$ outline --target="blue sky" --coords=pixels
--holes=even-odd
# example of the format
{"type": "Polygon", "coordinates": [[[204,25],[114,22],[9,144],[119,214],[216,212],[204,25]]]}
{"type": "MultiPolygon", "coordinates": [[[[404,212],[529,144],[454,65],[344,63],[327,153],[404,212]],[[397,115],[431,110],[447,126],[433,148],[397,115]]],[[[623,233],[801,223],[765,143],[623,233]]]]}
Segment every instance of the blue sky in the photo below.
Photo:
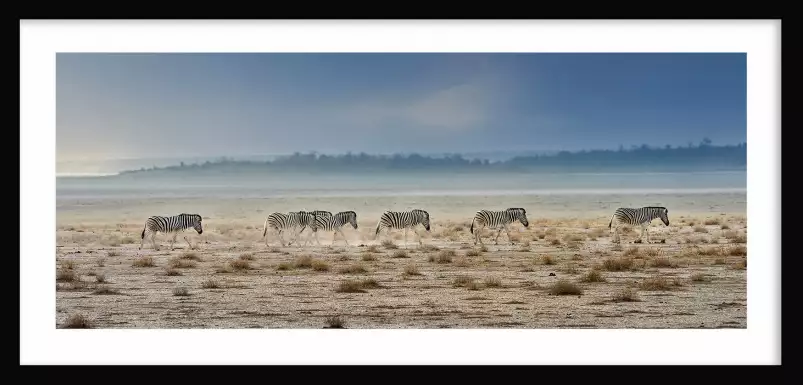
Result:
{"type": "Polygon", "coordinates": [[[635,54],[599,53],[580,54],[438,53],[320,53],[99,54],[63,53],[57,55],[57,160],[187,156],[234,156],[315,151],[328,153],[357,152],[379,153],[410,152],[546,151],[628,147],[632,145],[687,145],[708,137],[716,144],[733,144],[746,141],[746,58],[744,54],[703,53],[635,54]]]}

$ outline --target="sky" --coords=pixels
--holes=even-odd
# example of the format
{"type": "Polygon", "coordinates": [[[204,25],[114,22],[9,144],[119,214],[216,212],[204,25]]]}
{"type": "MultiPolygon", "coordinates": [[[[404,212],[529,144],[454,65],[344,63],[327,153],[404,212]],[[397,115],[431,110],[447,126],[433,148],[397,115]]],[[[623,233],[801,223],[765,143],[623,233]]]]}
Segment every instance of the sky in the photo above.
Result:
{"type": "Polygon", "coordinates": [[[316,151],[323,153],[443,153],[503,151],[555,151],[628,147],[644,144],[659,146],[697,144],[706,136],[716,145],[746,142],[746,55],[738,53],[244,53],[58,53],[57,58],[57,161],[166,157],[242,156],[316,151]]]}

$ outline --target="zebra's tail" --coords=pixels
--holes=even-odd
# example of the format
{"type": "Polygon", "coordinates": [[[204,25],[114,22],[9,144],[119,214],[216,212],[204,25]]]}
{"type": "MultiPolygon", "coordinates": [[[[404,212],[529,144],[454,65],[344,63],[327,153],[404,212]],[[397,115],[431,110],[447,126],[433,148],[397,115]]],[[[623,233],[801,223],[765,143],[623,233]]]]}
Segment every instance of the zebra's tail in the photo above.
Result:
{"type": "Polygon", "coordinates": [[[145,234],[147,227],[147,225],[146,225],[141,234],[141,239],[144,239],[145,234]]]}
{"type": "Polygon", "coordinates": [[[612,223],[612,221],[615,215],[616,214],[612,215],[611,220],[610,219],[608,227],[610,230],[612,223]]]}
{"type": "Polygon", "coordinates": [[[264,225],[264,228],[262,237],[264,238],[266,236],[268,223],[268,219],[266,218],[264,225]]]}
{"type": "Polygon", "coordinates": [[[376,227],[374,239],[376,239],[380,230],[381,225],[382,223],[381,219],[380,219],[376,227]]]}
{"type": "Polygon", "coordinates": [[[470,229],[471,234],[473,234],[474,223],[476,218],[476,216],[473,220],[472,218],[472,223],[470,229]]]}

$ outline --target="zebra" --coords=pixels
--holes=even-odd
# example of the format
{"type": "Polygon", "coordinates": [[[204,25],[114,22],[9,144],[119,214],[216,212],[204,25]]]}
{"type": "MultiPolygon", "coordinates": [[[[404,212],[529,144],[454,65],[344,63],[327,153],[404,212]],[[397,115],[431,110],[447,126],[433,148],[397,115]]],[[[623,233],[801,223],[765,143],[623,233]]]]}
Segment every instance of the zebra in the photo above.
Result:
{"type": "MultiPolygon", "coordinates": [[[[331,212],[322,210],[315,210],[311,212],[316,218],[319,217],[332,217],[333,215],[331,212]]],[[[308,226],[309,225],[305,222],[301,224],[301,230],[297,233],[296,237],[301,235],[303,232],[308,226]]],[[[305,241],[305,246],[309,240],[309,235],[308,235],[305,241]]],[[[314,223],[314,221],[310,221],[309,224],[314,223]]],[[[293,241],[292,241],[287,245],[289,246],[293,241]]],[[[317,233],[316,235],[316,241],[317,239],[317,233]]],[[[311,225],[309,227],[312,229],[311,225]]],[[[319,241],[318,244],[320,244],[319,241]]]]}
{"type": "Polygon", "coordinates": [[[649,206],[638,208],[617,208],[611,218],[609,225],[610,230],[613,226],[614,234],[613,243],[620,243],[621,241],[618,230],[619,226],[624,224],[629,225],[638,225],[641,229],[639,239],[633,243],[641,243],[643,237],[646,233],[647,243],[650,243],[647,228],[654,219],[658,218],[667,226],[669,226],[668,209],[664,207],[656,206],[649,206]],[[616,220],[616,224],[612,223],[616,220]]]}
{"type": "MultiPolygon", "coordinates": [[[[268,239],[267,234],[269,227],[277,230],[279,239],[282,246],[285,246],[284,241],[282,237],[282,233],[287,230],[295,229],[300,227],[307,226],[314,220],[314,215],[315,214],[303,211],[286,213],[274,212],[267,217],[264,225],[263,236],[266,246],[268,245],[268,239]]],[[[290,246],[297,236],[294,232],[294,236],[286,246],[290,246]]]]}
{"type": "Polygon", "coordinates": [[[474,236],[474,244],[480,243],[484,245],[481,239],[481,230],[486,226],[491,229],[498,228],[497,234],[495,238],[495,244],[498,245],[498,238],[503,228],[506,232],[509,240],[513,245],[507,226],[518,220],[524,227],[529,227],[529,223],[526,214],[525,208],[509,208],[503,211],[480,210],[476,212],[471,224],[470,231],[474,236]],[[474,230],[475,222],[477,225],[477,231],[474,230]]]}
{"type": "MultiPolygon", "coordinates": [[[[202,215],[182,213],[174,216],[152,216],[147,219],[143,230],[141,234],[141,244],[139,250],[143,248],[146,231],[150,231],[152,245],[155,250],[159,249],[156,243],[155,239],[157,232],[169,233],[173,234],[170,247],[171,251],[174,250],[174,246],[178,233],[192,227],[199,235],[203,233],[202,222],[202,215]]],[[[193,248],[186,236],[183,238],[188,244],[190,248],[193,248]]]]}
{"type": "Polygon", "coordinates": [[[419,209],[414,209],[410,211],[401,212],[387,211],[382,214],[376,228],[374,240],[378,237],[380,231],[386,228],[388,236],[392,229],[404,229],[404,245],[407,246],[407,233],[408,229],[412,229],[418,237],[419,244],[423,245],[420,234],[416,231],[416,225],[421,224],[429,234],[430,230],[430,217],[427,211],[419,209]]]}
{"type": "MultiPolygon", "coordinates": [[[[327,231],[332,231],[334,232],[332,244],[334,245],[338,232],[342,236],[347,246],[348,246],[347,240],[341,229],[342,226],[349,224],[356,230],[358,229],[356,212],[352,211],[345,211],[332,215],[316,215],[314,223],[310,226],[315,238],[316,242],[320,245],[317,234],[318,230],[327,231]]],[[[309,236],[304,244],[305,246],[309,240],[309,236]]]]}

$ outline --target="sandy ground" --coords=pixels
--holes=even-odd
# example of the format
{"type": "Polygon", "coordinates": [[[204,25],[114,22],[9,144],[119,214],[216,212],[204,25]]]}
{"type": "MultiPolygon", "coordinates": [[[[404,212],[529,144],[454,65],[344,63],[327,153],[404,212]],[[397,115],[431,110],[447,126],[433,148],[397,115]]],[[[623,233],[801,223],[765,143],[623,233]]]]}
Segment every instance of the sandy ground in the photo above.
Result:
{"type": "MultiPolygon", "coordinates": [[[[345,229],[349,247],[340,238],[331,246],[333,233],[320,233],[321,246],[281,246],[272,232],[267,247],[262,237],[262,222],[268,212],[243,202],[228,202],[206,219],[203,236],[189,230],[179,235],[173,251],[169,250],[169,236],[156,236],[161,250],[155,251],[148,242],[139,250],[144,218],[152,214],[159,203],[132,205],[96,205],[83,209],[76,204],[60,206],[56,236],[56,327],[81,326],[81,316],[92,328],[320,328],[341,326],[347,328],[746,328],[746,222],[743,195],[726,211],[709,205],[706,212],[679,213],[670,209],[670,227],[655,220],[649,230],[653,243],[633,244],[639,233],[632,231],[622,234],[622,244],[616,246],[607,227],[613,202],[588,204],[595,210],[576,210],[584,215],[566,215],[569,210],[528,210],[531,225],[526,230],[518,223],[510,228],[513,245],[503,230],[496,246],[489,230],[483,232],[484,247],[474,244],[469,228],[473,209],[463,209],[470,214],[435,217],[429,235],[421,229],[423,247],[411,231],[405,248],[400,230],[391,233],[392,244],[371,238],[377,218],[363,214],[357,230],[345,229]],[[222,207],[237,207],[248,215],[233,214],[221,220],[222,207]]],[[[305,209],[339,209],[320,204],[305,209]]],[[[198,212],[174,207],[177,212],[198,212]]]]}

